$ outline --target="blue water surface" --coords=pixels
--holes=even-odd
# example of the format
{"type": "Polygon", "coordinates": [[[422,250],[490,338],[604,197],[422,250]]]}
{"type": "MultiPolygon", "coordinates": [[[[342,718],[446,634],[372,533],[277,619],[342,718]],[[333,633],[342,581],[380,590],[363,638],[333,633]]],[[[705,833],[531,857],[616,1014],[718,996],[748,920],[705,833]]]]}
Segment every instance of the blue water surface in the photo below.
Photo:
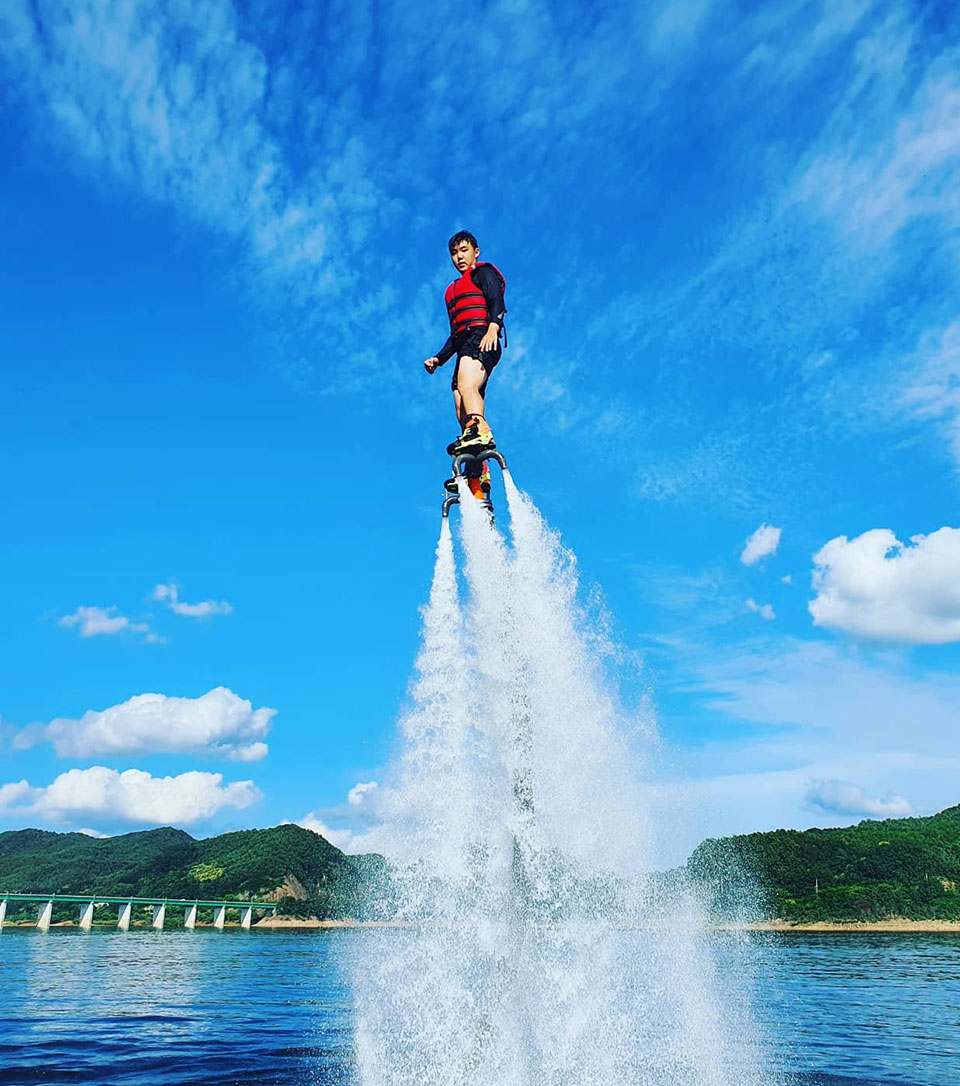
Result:
{"type": "Polygon", "coordinates": [[[354,932],[129,931],[19,931],[7,928],[0,937],[0,988],[4,993],[4,1018],[0,1023],[0,1083],[86,1083],[148,1086],[349,1083],[352,1045],[352,1004],[341,966],[354,932]]]}
{"type": "MultiPolygon", "coordinates": [[[[775,1065],[808,1074],[817,1072],[816,1081],[832,1082],[835,1075],[847,1082],[925,1086],[960,1086],[960,934],[838,932],[765,934],[753,937],[741,952],[746,963],[745,980],[753,986],[755,1014],[772,1049],[775,1065]]],[[[720,959],[733,960],[721,951],[720,959]]]]}
{"type": "MultiPolygon", "coordinates": [[[[364,937],[363,930],[240,932],[50,930],[6,929],[0,937],[0,1084],[94,1083],[98,1086],[226,1086],[336,1084],[352,1086],[353,1009],[346,965],[364,937]]],[[[751,993],[773,1080],[793,1082],[801,1086],[943,1086],[960,1080],[960,937],[951,935],[795,934],[743,936],[717,935],[714,940],[721,985],[751,993]]]]}

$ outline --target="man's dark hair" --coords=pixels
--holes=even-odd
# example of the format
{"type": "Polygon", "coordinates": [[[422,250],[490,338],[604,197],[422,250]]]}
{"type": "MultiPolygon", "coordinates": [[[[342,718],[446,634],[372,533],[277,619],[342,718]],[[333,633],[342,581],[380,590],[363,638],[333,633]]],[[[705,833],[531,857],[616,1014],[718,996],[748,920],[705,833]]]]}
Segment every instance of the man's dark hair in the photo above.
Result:
{"type": "Polygon", "coordinates": [[[462,230],[456,233],[449,239],[448,246],[448,251],[452,254],[457,246],[463,241],[467,241],[475,248],[480,248],[475,236],[470,231],[462,230]]]}

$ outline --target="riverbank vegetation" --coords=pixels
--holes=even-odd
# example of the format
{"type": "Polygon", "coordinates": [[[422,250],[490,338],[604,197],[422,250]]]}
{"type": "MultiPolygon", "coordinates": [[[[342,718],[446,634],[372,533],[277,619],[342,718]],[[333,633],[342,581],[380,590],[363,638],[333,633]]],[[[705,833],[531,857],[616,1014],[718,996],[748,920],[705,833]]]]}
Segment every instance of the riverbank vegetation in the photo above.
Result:
{"type": "MultiPolygon", "coordinates": [[[[304,919],[389,919],[390,909],[385,860],[378,856],[348,856],[312,831],[292,824],[269,829],[238,831],[198,841],[182,830],[165,828],[98,839],[79,833],[58,833],[31,829],[0,834],[0,891],[198,899],[276,901],[281,914],[304,919]]],[[[877,921],[898,917],[916,921],[960,921],[960,805],[930,817],[863,821],[847,828],[772,831],[703,841],[682,870],[653,877],[661,892],[672,894],[681,882],[693,882],[719,922],[779,920],[792,924],[877,921]]],[[[584,885],[585,899],[615,909],[618,893],[584,885]]]]}
{"type": "Polygon", "coordinates": [[[239,831],[197,841],[183,830],[164,828],[99,839],[80,833],[58,833],[33,829],[0,833],[0,891],[40,893],[124,895],[178,899],[274,900],[283,914],[324,919],[363,916],[371,880],[378,876],[384,864],[377,856],[347,856],[320,835],[290,823],[268,829],[239,831]]]}
{"type": "Polygon", "coordinates": [[[917,920],[960,920],[960,805],[928,817],[863,821],[847,828],[772,831],[703,841],[689,859],[685,872],[700,886],[717,917],[776,918],[793,923],[872,921],[895,917],[917,920]]]}

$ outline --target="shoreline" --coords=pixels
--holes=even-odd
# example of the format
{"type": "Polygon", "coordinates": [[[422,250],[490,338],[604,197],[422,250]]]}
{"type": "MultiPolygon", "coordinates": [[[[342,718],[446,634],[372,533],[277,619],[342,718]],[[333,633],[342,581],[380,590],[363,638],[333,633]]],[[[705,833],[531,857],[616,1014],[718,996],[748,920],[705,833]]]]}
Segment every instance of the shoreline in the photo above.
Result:
{"type": "MultiPolygon", "coordinates": [[[[960,921],[938,920],[912,920],[904,918],[890,918],[885,920],[865,921],[822,921],[806,923],[792,923],[781,919],[746,923],[718,923],[706,925],[708,931],[733,933],[763,932],[782,933],[830,933],[845,934],[874,933],[949,933],[960,934],[960,921]]],[[[284,917],[267,917],[253,924],[253,929],[309,930],[405,928],[411,926],[408,922],[383,920],[327,919],[284,917]]],[[[35,922],[7,921],[4,927],[16,929],[36,929],[35,922]]],[[[51,928],[71,928],[78,927],[75,921],[67,920],[51,924],[51,928]]],[[[113,930],[116,925],[94,924],[95,929],[113,930]]],[[[196,928],[215,929],[213,924],[198,924],[196,928]]],[[[134,928],[148,930],[149,924],[134,924],[134,928]]],[[[240,929],[240,924],[228,923],[226,927],[240,929]]]]}
{"type": "Polygon", "coordinates": [[[893,932],[898,933],[960,933],[960,921],[938,920],[912,920],[904,918],[891,918],[886,920],[864,921],[823,921],[804,923],[793,923],[782,920],[763,921],[743,924],[719,924],[714,926],[714,930],[736,932],[802,932],[861,933],[893,932]]]}
{"type": "Polygon", "coordinates": [[[253,928],[303,928],[307,929],[366,928],[389,928],[410,926],[401,921],[362,921],[348,918],[342,919],[327,919],[309,918],[305,919],[289,917],[267,917],[253,924],[253,928]]]}
{"type": "MultiPolygon", "coordinates": [[[[912,920],[904,918],[891,918],[877,921],[822,921],[803,924],[780,920],[773,920],[742,924],[719,924],[707,925],[710,930],[725,932],[802,932],[863,933],[891,932],[940,933],[960,933],[960,921],[938,920],[912,920]]],[[[320,920],[314,918],[307,920],[292,918],[265,919],[257,923],[255,927],[328,929],[341,928],[377,928],[406,927],[411,926],[401,921],[320,920]]]]}

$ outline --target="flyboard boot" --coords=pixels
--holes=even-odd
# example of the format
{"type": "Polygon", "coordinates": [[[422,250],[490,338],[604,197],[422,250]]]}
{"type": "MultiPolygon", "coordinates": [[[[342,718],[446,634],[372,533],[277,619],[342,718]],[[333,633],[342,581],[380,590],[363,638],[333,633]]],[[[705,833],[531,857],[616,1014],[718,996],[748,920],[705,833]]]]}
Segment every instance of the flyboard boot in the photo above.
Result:
{"type": "Polygon", "coordinates": [[[489,461],[496,461],[502,470],[506,470],[506,459],[490,442],[482,451],[457,453],[453,458],[453,475],[443,483],[447,494],[443,504],[443,516],[447,516],[452,505],[459,503],[458,477],[463,477],[471,494],[481,505],[493,521],[493,505],[490,495],[491,486],[490,479],[489,461]]]}
{"type": "Polygon", "coordinates": [[[493,517],[493,506],[490,497],[491,484],[489,467],[486,461],[479,461],[471,458],[464,460],[459,470],[455,469],[455,474],[444,482],[446,493],[455,497],[459,502],[459,493],[457,483],[457,473],[463,477],[471,494],[485,509],[493,517]]]}
{"type": "Polygon", "coordinates": [[[449,456],[470,455],[475,456],[484,452],[495,450],[496,446],[492,432],[483,415],[473,414],[468,416],[460,436],[448,445],[446,450],[449,456]]]}

